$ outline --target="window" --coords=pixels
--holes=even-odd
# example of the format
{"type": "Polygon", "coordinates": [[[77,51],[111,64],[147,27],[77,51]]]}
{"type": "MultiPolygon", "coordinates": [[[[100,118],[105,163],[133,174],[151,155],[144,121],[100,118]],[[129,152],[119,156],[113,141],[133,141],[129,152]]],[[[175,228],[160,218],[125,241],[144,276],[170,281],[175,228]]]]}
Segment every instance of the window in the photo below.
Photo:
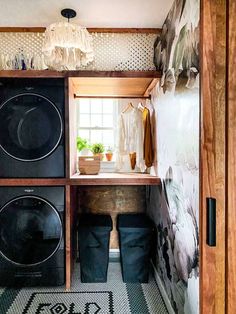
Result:
{"type": "Polygon", "coordinates": [[[87,139],[90,144],[97,143],[103,143],[106,148],[110,147],[114,148],[115,144],[115,139],[116,135],[115,133],[115,129],[117,114],[117,100],[109,99],[92,99],[87,98],[79,100],[78,119],[78,135],[83,138],[87,139]]]}

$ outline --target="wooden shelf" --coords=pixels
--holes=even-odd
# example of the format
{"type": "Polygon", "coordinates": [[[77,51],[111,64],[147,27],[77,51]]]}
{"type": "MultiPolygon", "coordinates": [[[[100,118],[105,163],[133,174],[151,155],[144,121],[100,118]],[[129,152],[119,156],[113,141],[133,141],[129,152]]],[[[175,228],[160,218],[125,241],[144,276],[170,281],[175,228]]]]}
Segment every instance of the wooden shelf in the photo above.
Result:
{"type": "Polygon", "coordinates": [[[70,182],[71,185],[125,185],[160,185],[161,181],[160,182],[160,178],[147,174],[135,173],[100,173],[97,175],[82,175],[76,174],[71,177],[70,182]]]}
{"type": "Polygon", "coordinates": [[[65,77],[65,73],[63,72],[47,70],[1,70],[0,73],[0,78],[63,78],[65,77]]]}
{"type": "Polygon", "coordinates": [[[149,97],[152,89],[156,85],[160,78],[146,77],[73,77],[71,79],[73,83],[74,89],[75,97],[84,98],[94,97],[99,98],[107,97],[118,98],[142,98],[149,97]]]}
{"type": "Polygon", "coordinates": [[[83,71],[63,71],[41,70],[0,70],[0,78],[63,78],[70,81],[70,86],[73,86],[73,96],[77,97],[116,98],[148,98],[152,89],[157,83],[161,77],[161,73],[157,71],[83,71]]]}
{"type": "Polygon", "coordinates": [[[66,185],[71,186],[79,185],[77,186],[88,185],[160,185],[160,178],[148,174],[134,173],[100,173],[97,175],[81,175],[77,174],[73,175],[70,179],[62,178],[56,178],[46,179],[42,178],[38,179],[34,178],[4,178],[0,179],[0,186],[60,186],[64,186],[66,185]]]}
{"type": "Polygon", "coordinates": [[[46,77],[50,78],[54,78],[77,77],[87,77],[108,78],[110,77],[117,78],[161,78],[161,73],[158,71],[88,71],[84,70],[78,71],[64,71],[42,70],[0,70],[0,77],[3,78],[41,78],[46,77]]]}
{"type": "Polygon", "coordinates": [[[84,70],[86,71],[81,70],[83,71],[70,71],[62,72],[63,74],[64,72],[67,77],[99,77],[103,78],[107,77],[122,78],[161,78],[161,72],[157,71],[88,71],[84,70]]]}
{"type": "Polygon", "coordinates": [[[62,186],[67,184],[67,180],[64,178],[56,178],[48,179],[42,178],[38,179],[30,178],[5,178],[7,179],[2,178],[1,180],[0,178],[0,186],[43,186],[62,186]]]}
{"type": "MultiPolygon", "coordinates": [[[[162,30],[161,28],[87,28],[88,32],[93,33],[122,33],[120,34],[127,33],[136,33],[141,34],[139,33],[150,34],[161,34],[162,30]]],[[[44,33],[47,27],[0,27],[0,32],[11,32],[15,33],[22,32],[44,33]]]]}

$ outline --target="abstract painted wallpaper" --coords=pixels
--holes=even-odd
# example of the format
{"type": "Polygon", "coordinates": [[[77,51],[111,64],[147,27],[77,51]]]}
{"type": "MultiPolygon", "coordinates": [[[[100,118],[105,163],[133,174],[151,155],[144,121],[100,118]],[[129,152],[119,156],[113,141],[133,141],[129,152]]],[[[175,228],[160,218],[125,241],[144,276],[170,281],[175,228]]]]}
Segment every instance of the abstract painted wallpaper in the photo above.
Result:
{"type": "Polygon", "coordinates": [[[155,45],[155,62],[157,69],[163,71],[163,76],[159,85],[153,90],[152,99],[156,114],[157,128],[158,164],[158,174],[162,182],[161,186],[152,187],[147,190],[147,198],[148,212],[156,224],[157,230],[157,255],[154,264],[175,312],[188,314],[199,313],[199,112],[200,108],[199,101],[199,83],[198,79],[199,71],[199,0],[178,0],[174,3],[164,24],[161,36],[157,38],[155,45]]]}

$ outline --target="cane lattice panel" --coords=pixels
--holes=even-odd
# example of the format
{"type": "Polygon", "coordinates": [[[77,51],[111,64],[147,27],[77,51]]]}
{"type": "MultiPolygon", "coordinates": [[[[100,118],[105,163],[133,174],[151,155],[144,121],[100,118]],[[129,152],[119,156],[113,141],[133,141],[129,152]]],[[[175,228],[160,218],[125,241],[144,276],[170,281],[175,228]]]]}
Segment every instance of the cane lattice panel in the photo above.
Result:
{"type": "MultiPolygon", "coordinates": [[[[157,34],[139,34],[135,33],[131,34],[109,33],[92,33],[95,56],[95,60],[85,68],[82,69],[87,70],[110,71],[128,71],[143,70],[141,71],[156,70],[153,61],[154,49],[153,47],[157,34]]],[[[10,70],[11,69],[21,69],[21,59],[24,59],[26,68],[43,69],[47,67],[44,64],[41,49],[44,37],[44,33],[0,33],[0,69],[10,70]]]]}

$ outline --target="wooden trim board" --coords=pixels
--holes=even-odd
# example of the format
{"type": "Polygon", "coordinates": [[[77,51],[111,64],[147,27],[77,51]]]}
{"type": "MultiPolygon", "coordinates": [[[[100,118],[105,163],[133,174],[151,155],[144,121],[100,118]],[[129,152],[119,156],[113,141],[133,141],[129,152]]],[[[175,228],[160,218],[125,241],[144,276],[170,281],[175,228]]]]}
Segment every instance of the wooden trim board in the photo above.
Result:
{"type": "Polygon", "coordinates": [[[155,87],[157,84],[159,80],[160,79],[154,78],[149,85],[146,90],[144,94],[142,95],[145,97],[149,97],[152,91],[155,87]]]}
{"type": "Polygon", "coordinates": [[[74,86],[73,82],[69,77],[69,125],[69,129],[70,153],[68,158],[69,162],[70,170],[70,178],[77,170],[77,138],[78,134],[77,123],[77,107],[75,103],[74,92],[74,86]]]}
{"type": "MultiPolygon", "coordinates": [[[[152,34],[160,34],[162,30],[161,28],[89,28],[88,26],[87,30],[91,33],[137,33],[152,34]]],[[[0,27],[0,32],[13,32],[17,33],[22,32],[43,33],[44,33],[46,29],[45,27],[0,27]]]]}
{"type": "Polygon", "coordinates": [[[236,57],[235,53],[236,47],[236,21],[235,17],[236,7],[236,0],[229,0],[228,3],[227,14],[228,18],[227,25],[227,82],[228,83],[227,90],[227,160],[227,189],[226,193],[227,201],[227,218],[226,231],[227,235],[226,250],[226,310],[228,314],[234,314],[236,309],[236,235],[236,151],[235,147],[236,143],[236,57]]]}
{"type": "Polygon", "coordinates": [[[32,178],[0,178],[0,186],[63,186],[67,184],[67,180],[64,178],[54,178],[50,179],[46,178],[36,178],[38,179],[32,178]]]}
{"type": "Polygon", "coordinates": [[[66,200],[65,219],[65,261],[66,273],[66,290],[69,290],[71,286],[72,272],[72,264],[71,259],[72,261],[71,254],[71,229],[72,229],[71,222],[71,199],[70,186],[66,186],[66,200]]]}
{"type": "Polygon", "coordinates": [[[97,97],[104,98],[102,97],[131,98],[135,98],[144,97],[148,98],[150,95],[151,89],[156,85],[159,80],[158,78],[142,77],[118,77],[78,77],[74,78],[74,77],[70,79],[73,81],[74,91],[76,97],[97,97]]]}
{"type": "Polygon", "coordinates": [[[157,71],[61,71],[41,70],[43,71],[31,70],[20,71],[18,70],[4,71],[0,71],[0,78],[65,78],[65,95],[67,96],[65,99],[66,108],[65,109],[66,117],[69,117],[68,108],[69,106],[71,111],[73,106],[69,104],[73,102],[74,96],[87,98],[91,97],[108,98],[146,98],[150,97],[150,90],[159,81],[161,74],[157,71]],[[70,92],[70,101],[67,100],[69,94],[70,92]]]}
{"type": "Polygon", "coordinates": [[[94,78],[151,78],[161,78],[161,72],[157,71],[85,71],[87,70],[81,71],[65,71],[43,70],[0,70],[0,78],[40,78],[44,77],[55,78],[62,77],[94,78]]]}
{"type": "Polygon", "coordinates": [[[100,173],[97,175],[82,175],[76,174],[72,176],[70,180],[72,186],[73,185],[83,185],[81,186],[90,185],[144,185],[158,185],[162,184],[160,178],[147,174],[133,173],[100,173]]]}
{"type": "Polygon", "coordinates": [[[66,290],[70,290],[71,286],[72,275],[75,263],[76,255],[76,251],[77,247],[75,242],[76,240],[77,214],[77,209],[78,211],[77,204],[78,206],[77,197],[77,187],[73,186],[68,186],[67,184],[66,189],[66,199],[65,232],[65,249],[66,271],[66,290]]]}
{"type": "Polygon", "coordinates": [[[0,78],[48,78],[62,78],[66,76],[64,72],[55,71],[49,70],[0,70],[0,78]]]}
{"type": "Polygon", "coordinates": [[[160,178],[146,174],[132,173],[101,173],[97,175],[80,175],[76,174],[71,176],[71,178],[55,178],[51,179],[43,178],[38,179],[26,178],[4,178],[0,179],[0,186],[62,186],[66,185],[70,186],[74,186],[81,185],[79,186],[88,185],[158,185],[161,183],[160,178]]]}

